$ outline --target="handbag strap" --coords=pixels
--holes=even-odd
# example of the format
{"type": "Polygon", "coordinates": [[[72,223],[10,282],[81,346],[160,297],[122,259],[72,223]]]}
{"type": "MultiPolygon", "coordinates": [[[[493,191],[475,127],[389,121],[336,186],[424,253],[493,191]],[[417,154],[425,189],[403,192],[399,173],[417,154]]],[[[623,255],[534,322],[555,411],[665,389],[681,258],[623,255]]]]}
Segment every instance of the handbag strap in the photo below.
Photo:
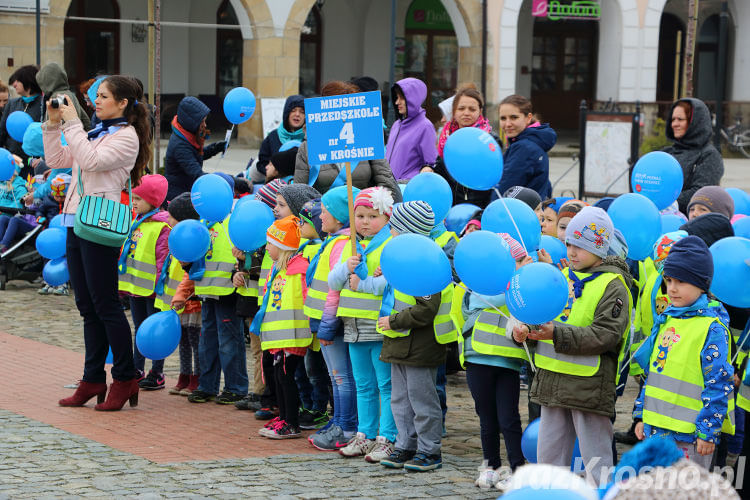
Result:
{"type": "MultiPolygon", "coordinates": [[[[79,197],[82,199],[83,197],[83,191],[82,172],[80,166],[78,166],[78,178],[77,180],[79,197]]],[[[132,190],[131,179],[129,175],[127,182],[128,183],[129,205],[128,203],[130,213],[132,213],[133,208],[132,205],[132,190]]]]}

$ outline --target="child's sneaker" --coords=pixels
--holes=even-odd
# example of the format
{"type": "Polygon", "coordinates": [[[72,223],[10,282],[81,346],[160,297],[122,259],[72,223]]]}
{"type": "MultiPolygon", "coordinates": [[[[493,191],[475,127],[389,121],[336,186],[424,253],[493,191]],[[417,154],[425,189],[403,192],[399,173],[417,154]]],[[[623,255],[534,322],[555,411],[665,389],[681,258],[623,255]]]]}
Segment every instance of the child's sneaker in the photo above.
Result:
{"type": "Polygon", "coordinates": [[[375,445],[375,441],[367,438],[365,434],[358,431],[348,442],[343,448],[339,449],[339,454],[347,458],[363,456],[369,453],[375,445]]]}
{"type": "Polygon", "coordinates": [[[261,410],[262,406],[256,394],[250,393],[242,399],[234,403],[235,407],[240,410],[245,410],[256,411],[261,410]]]}
{"type": "Polygon", "coordinates": [[[265,437],[272,439],[286,439],[297,438],[301,437],[301,433],[299,427],[294,427],[290,424],[285,421],[281,421],[281,422],[268,432],[265,437]]]}
{"type": "Polygon", "coordinates": [[[232,405],[239,401],[243,399],[243,395],[224,390],[216,399],[216,404],[227,405],[232,405]]]}
{"type": "Polygon", "coordinates": [[[394,449],[393,453],[387,457],[380,460],[380,464],[386,467],[391,468],[403,468],[405,463],[410,460],[415,456],[415,452],[406,450],[394,449]]]}
{"type": "Polygon", "coordinates": [[[304,410],[300,412],[299,420],[301,429],[309,430],[318,429],[327,424],[329,420],[327,413],[314,410],[304,410]]]}
{"type": "Polygon", "coordinates": [[[38,289],[38,294],[45,295],[52,293],[53,288],[50,286],[46,284],[42,287],[43,288],[38,289]]]}
{"type": "Polygon", "coordinates": [[[494,487],[501,479],[500,473],[491,467],[487,467],[481,470],[478,477],[475,481],[475,485],[481,489],[488,490],[494,487]]]}
{"type": "Polygon", "coordinates": [[[66,296],[70,295],[69,290],[67,284],[63,284],[56,287],[52,288],[51,293],[55,295],[66,296]]]}
{"type": "Polygon", "coordinates": [[[181,391],[187,387],[189,383],[190,376],[186,374],[180,373],[178,377],[177,384],[169,390],[169,394],[176,395],[180,395],[181,391]]]}
{"type": "Polygon", "coordinates": [[[148,390],[157,390],[165,388],[165,378],[163,373],[156,373],[152,370],[150,370],[147,376],[141,380],[138,384],[141,389],[148,390]]]}
{"type": "Polygon", "coordinates": [[[279,415],[278,408],[274,407],[269,407],[267,408],[262,408],[255,412],[255,419],[260,420],[269,420],[279,415]]]}
{"type": "Polygon", "coordinates": [[[442,468],[442,460],[440,454],[432,455],[427,455],[420,452],[415,455],[414,458],[408,461],[404,465],[405,469],[419,472],[432,470],[442,468]]]}
{"type": "Polygon", "coordinates": [[[347,446],[349,440],[345,436],[343,429],[337,425],[333,425],[325,432],[321,432],[315,433],[310,436],[310,443],[317,449],[323,451],[335,451],[347,446]]]}
{"type": "Polygon", "coordinates": [[[204,403],[212,401],[216,398],[216,395],[203,391],[196,389],[187,398],[189,402],[194,403],[204,403]]]}
{"type": "Polygon", "coordinates": [[[377,463],[391,455],[394,451],[394,444],[383,436],[377,436],[373,448],[365,456],[365,461],[372,463],[377,463]]]}
{"type": "Polygon", "coordinates": [[[278,425],[279,425],[283,422],[279,417],[275,417],[258,430],[258,434],[265,437],[278,425]]]}

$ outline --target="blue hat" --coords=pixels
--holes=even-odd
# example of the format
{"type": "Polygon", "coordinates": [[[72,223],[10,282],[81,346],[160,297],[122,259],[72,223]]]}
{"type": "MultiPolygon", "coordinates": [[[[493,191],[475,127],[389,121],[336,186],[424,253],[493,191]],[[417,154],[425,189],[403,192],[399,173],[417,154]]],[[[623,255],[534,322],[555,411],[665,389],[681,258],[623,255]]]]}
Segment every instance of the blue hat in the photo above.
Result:
{"type": "MultiPolygon", "coordinates": [[[[321,197],[321,202],[332,216],[337,220],[345,225],[349,223],[348,199],[347,188],[346,186],[339,186],[328,191],[321,197]]],[[[353,197],[355,198],[361,190],[353,187],[353,197]]]]}
{"type": "Polygon", "coordinates": [[[222,172],[218,172],[215,174],[223,178],[229,185],[232,190],[233,194],[234,192],[234,178],[230,175],[222,172]]]}
{"type": "Polygon", "coordinates": [[[553,209],[557,214],[561,207],[568,201],[572,200],[572,197],[554,197],[556,198],[551,198],[545,202],[546,206],[553,209]]]}
{"type": "Polygon", "coordinates": [[[690,235],[674,243],[664,263],[663,276],[674,278],[691,284],[705,291],[709,291],[714,271],[713,258],[705,242],[697,236],[690,235]]]}
{"type": "Polygon", "coordinates": [[[43,136],[42,135],[41,123],[37,122],[32,122],[27,128],[23,136],[22,147],[23,151],[29,156],[38,158],[44,156],[43,136]]]}

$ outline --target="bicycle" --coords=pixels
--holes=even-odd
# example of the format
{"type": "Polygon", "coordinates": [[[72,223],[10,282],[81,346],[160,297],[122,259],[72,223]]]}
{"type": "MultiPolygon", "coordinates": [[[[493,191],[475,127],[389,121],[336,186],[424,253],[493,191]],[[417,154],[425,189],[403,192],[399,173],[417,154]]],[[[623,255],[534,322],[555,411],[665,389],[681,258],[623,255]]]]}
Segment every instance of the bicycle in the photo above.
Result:
{"type": "Polygon", "coordinates": [[[720,135],[727,143],[731,151],[738,151],[746,157],[750,159],[750,128],[744,127],[742,124],[742,118],[740,113],[735,116],[735,124],[732,126],[720,128],[720,135]]]}

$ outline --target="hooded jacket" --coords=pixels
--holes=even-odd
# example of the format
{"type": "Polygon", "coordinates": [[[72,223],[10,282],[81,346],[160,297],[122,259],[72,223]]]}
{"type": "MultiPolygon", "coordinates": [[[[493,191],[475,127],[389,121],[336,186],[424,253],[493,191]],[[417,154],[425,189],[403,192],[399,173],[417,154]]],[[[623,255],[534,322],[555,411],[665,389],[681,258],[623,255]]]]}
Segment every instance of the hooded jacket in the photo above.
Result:
{"type": "MultiPolygon", "coordinates": [[[[6,122],[11,113],[18,111],[22,111],[28,114],[34,122],[40,122],[42,115],[43,99],[42,95],[38,95],[31,103],[25,103],[21,97],[14,98],[9,100],[3,109],[0,121],[0,146],[6,149],[13,154],[18,156],[26,163],[28,156],[22,149],[22,143],[17,141],[10,136],[6,129],[6,122]]],[[[21,173],[24,179],[29,172],[24,168],[21,173]]]]}
{"type": "Polygon", "coordinates": [[[406,78],[397,82],[392,88],[391,95],[398,120],[393,125],[390,131],[386,148],[386,157],[396,180],[408,180],[417,175],[422,167],[426,165],[432,166],[437,158],[436,133],[435,128],[428,118],[422,106],[427,96],[427,88],[424,82],[415,78],[406,78]],[[403,93],[406,101],[407,116],[400,115],[395,104],[397,88],[403,93]]]}
{"type": "MultiPolygon", "coordinates": [[[[90,130],[90,119],[83,108],[80,104],[74,92],[70,90],[67,74],[58,63],[49,63],[42,67],[36,75],[37,82],[44,95],[44,99],[45,103],[52,97],[62,94],[68,97],[68,102],[72,102],[82,123],[85,130],[90,130]]],[[[43,108],[42,121],[46,121],[46,109],[43,108]]]]}
{"type": "Polygon", "coordinates": [[[529,126],[514,138],[510,138],[508,147],[503,156],[503,174],[497,189],[502,193],[514,186],[521,186],[532,189],[538,193],[543,201],[551,197],[552,187],[549,178],[549,164],[548,151],[555,145],[557,138],[556,132],[547,124],[542,124],[538,126],[529,126]]]}
{"type": "Polygon", "coordinates": [[[677,200],[680,212],[687,213],[687,206],[694,193],[703,186],[719,184],[724,172],[723,160],[718,150],[711,144],[712,130],[710,113],[706,105],[701,100],[692,98],[684,98],[674,103],[671,109],[665,133],[667,138],[675,143],[663,150],[677,159],[683,169],[683,188],[677,200]],[[685,135],[679,140],[675,138],[671,123],[671,117],[675,107],[680,102],[688,102],[692,108],[692,116],[685,135]]]}
{"type": "MultiPolygon", "coordinates": [[[[168,182],[167,202],[184,192],[189,192],[194,182],[205,173],[202,169],[203,161],[224,150],[224,142],[217,142],[205,147],[200,151],[183,136],[177,132],[173,132],[169,140],[165,160],[165,176],[168,182]]],[[[204,103],[192,96],[188,96],[181,101],[178,107],[177,120],[184,129],[192,134],[197,132],[203,119],[209,114],[210,110],[204,103]]]]}
{"type": "Polygon", "coordinates": [[[0,207],[9,208],[23,208],[22,198],[28,193],[25,180],[17,174],[11,181],[4,182],[0,182],[0,207]]]}
{"type": "MultiPolygon", "coordinates": [[[[259,153],[258,160],[255,165],[256,169],[265,176],[265,168],[273,154],[277,153],[283,144],[278,129],[273,129],[266,137],[263,141],[259,153]]],[[[292,110],[297,107],[304,108],[304,97],[301,95],[292,95],[287,98],[285,102],[282,114],[282,125],[287,132],[292,132],[289,122],[289,116],[292,110]]]]}
{"type": "Polygon", "coordinates": [[[582,271],[608,272],[622,274],[627,287],[617,279],[610,282],[596,308],[592,324],[585,327],[574,326],[555,321],[553,337],[554,347],[557,352],[573,355],[601,355],[601,363],[598,372],[590,377],[584,377],[558,373],[539,368],[533,380],[530,395],[531,401],[544,406],[578,410],[611,417],[615,414],[615,391],[619,349],[624,341],[623,334],[630,321],[630,315],[627,309],[629,291],[633,281],[625,261],[619,257],[607,256],[597,268],[582,271]]]}

